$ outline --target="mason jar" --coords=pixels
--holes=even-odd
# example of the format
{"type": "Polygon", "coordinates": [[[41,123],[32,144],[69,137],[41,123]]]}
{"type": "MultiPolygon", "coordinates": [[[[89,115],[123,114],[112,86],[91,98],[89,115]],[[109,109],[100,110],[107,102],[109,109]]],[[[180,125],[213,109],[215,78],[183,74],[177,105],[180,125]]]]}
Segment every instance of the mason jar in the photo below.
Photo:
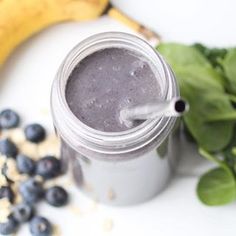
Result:
{"type": "Polygon", "coordinates": [[[167,100],[179,96],[179,92],[176,80],[170,68],[158,52],[143,40],[133,35],[117,32],[109,32],[95,35],[86,39],[78,44],[68,55],[60,67],[52,86],[51,99],[51,110],[56,131],[62,141],[61,154],[62,160],[65,166],[70,162],[72,169],[75,181],[79,189],[95,200],[106,204],[117,205],[127,205],[140,203],[152,198],[166,187],[173,173],[177,163],[179,143],[177,119],[174,117],[162,117],[147,120],[136,127],[120,132],[106,132],[93,129],[80,121],[72,112],[67,103],[65,94],[67,81],[70,75],[79,62],[89,55],[99,50],[109,48],[124,48],[142,55],[147,60],[158,80],[161,90],[161,100],[167,100]]]}

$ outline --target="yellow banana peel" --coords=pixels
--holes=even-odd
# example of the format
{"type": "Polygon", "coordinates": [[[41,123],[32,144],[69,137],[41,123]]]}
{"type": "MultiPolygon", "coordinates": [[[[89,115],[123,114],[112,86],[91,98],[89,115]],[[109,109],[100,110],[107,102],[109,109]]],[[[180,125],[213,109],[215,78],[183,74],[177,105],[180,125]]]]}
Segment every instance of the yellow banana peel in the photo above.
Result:
{"type": "Polygon", "coordinates": [[[102,14],[108,5],[109,1],[107,0],[4,0],[0,1],[0,65],[3,64],[6,59],[16,46],[34,34],[49,26],[60,22],[73,20],[80,21],[94,19],[102,14]]]}

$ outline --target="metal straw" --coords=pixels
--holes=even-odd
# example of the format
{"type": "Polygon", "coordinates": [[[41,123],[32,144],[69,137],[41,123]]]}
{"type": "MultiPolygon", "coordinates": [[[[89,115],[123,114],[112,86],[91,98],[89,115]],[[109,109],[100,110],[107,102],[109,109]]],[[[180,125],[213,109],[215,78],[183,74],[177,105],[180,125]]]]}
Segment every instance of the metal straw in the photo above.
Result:
{"type": "Polygon", "coordinates": [[[120,116],[121,120],[125,121],[140,120],[144,120],[151,119],[159,117],[176,117],[180,116],[185,112],[188,110],[188,103],[181,98],[177,97],[174,98],[168,101],[163,101],[152,103],[141,105],[133,106],[135,107],[126,108],[120,111],[120,116]]]}

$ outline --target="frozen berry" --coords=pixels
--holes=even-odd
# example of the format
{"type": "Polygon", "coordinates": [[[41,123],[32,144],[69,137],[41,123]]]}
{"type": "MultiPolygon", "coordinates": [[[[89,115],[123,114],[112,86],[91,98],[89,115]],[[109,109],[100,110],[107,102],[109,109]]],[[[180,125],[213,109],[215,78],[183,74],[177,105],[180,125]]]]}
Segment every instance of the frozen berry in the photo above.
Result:
{"type": "Polygon", "coordinates": [[[7,109],[3,110],[0,114],[0,127],[4,129],[8,129],[13,128],[18,126],[20,121],[19,115],[14,111],[10,109],[7,109]]]}
{"type": "Polygon", "coordinates": [[[31,205],[24,203],[23,203],[16,205],[13,209],[13,213],[12,213],[14,218],[17,222],[22,223],[29,221],[33,215],[33,207],[31,205]]]}
{"type": "Polygon", "coordinates": [[[36,164],[36,174],[41,176],[46,179],[48,179],[56,177],[61,174],[61,163],[58,159],[53,156],[47,156],[39,160],[36,164]]]}
{"type": "Polygon", "coordinates": [[[52,235],[52,226],[51,224],[46,218],[38,216],[34,216],[30,222],[30,231],[33,236],[48,236],[52,235]]]}
{"type": "Polygon", "coordinates": [[[66,205],[66,204],[68,201],[68,194],[64,188],[57,186],[55,186],[48,189],[45,194],[45,198],[48,203],[53,206],[58,207],[66,205]]]}
{"type": "Polygon", "coordinates": [[[25,135],[27,140],[28,140],[34,143],[38,143],[44,140],[46,136],[46,132],[44,128],[39,124],[31,124],[27,126],[26,126],[24,130],[25,135]]]}
{"type": "Polygon", "coordinates": [[[10,215],[7,220],[6,222],[1,222],[0,225],[0,234],[3,235],[7,235],[12,234],[16,232],[18,228],[18,223],[14,218],[12,215],[10,215]]]}
{"type": "Polygon", "coordinates": [[[34,179],[35,178],[30,178],[21,184],[19,189],[22,196],[25,202],[32,204],[37,202],[43,197],[44,193],[43,187],[41,182],[34,179]]]}
{"type": "Polygon", "coordinates": [[[4,139],[0,141],[0,152],[3,156],[4,155],[8,157],[12,157],[15,158],[18,152],[18,150],[16,146],[13,142],[8,139],[4,139]]]}
{"type": "Polygon", "coordinates": [[[35,161],[30,158],[29,157],[25,155],[20,154],[16,156],[18,157],[16,159],[17,167],[17,168],[20,173],[22,173],[30,175],[34,174],[35,168],[35,161]]]}
{"type": "Polygon", "coordinates": [[[15,198],[14,193],[12,190],[10,186],[3,186],[1,187],[0,188],[0,199],[5,198],[7,198],[12,204],[14,201],[14,196],[15,198]]]}

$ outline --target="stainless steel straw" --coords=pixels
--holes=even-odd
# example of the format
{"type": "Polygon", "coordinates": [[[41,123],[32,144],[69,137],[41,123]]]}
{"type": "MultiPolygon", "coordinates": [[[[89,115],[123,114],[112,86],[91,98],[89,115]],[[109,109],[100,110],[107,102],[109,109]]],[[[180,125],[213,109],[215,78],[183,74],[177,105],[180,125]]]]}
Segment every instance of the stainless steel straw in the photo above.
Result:
{"type": "Polygon", "coordinates": [[[182,98],[177,97],[167,101],[161,101],[142,105],[138,105],[133,107],[122,109],[120,112],[120,116],[121,120],[125,122],[127,121],[138,120],[142,120],[153,119],[159,117],[171,117],[180,116],[185,112],[187,111],[189,106],[188,106],[187,102],[182,99],[182,98]]]}

